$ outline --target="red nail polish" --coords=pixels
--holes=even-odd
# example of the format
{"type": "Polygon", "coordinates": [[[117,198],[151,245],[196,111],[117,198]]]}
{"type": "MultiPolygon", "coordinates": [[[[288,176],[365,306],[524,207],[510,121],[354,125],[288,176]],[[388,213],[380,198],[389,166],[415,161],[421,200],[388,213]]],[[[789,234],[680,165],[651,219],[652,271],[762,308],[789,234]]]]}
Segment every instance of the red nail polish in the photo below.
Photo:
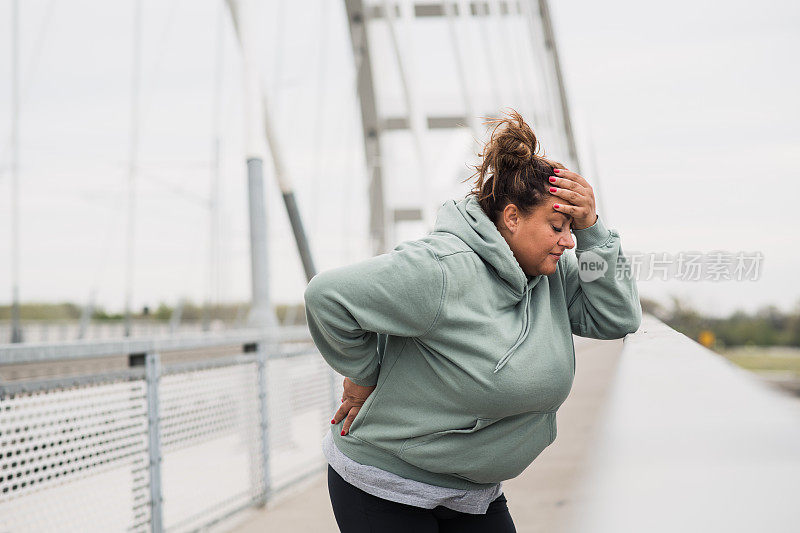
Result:
{"type": "Polygon", "coordinates": [[[550,192],[556,192],[556,188],[552,187],[549,188],[550,192]]]}
{"type": "Polygon", "coordinates": [[[554,208],[558,208],[559,206],[559,204],[554,204],[554,208]]]}
{"type": "Polygon", "coordinates": [[[554,173],[559,173],[560,171],[560,169],[554,169],[554,173]]]}
{"type": "Polygon", "coordinates": [[[341,436],[344,436],[345,435],[345,431],[344,430],[341,432],[341,436]]]}
{"type": "Polygon", "coordinates": [[[331,422],[331,424],[335,424],[335,419],[332,419],[331,422]]]}
{"type": "Polygon", "coordinates": [[[556,178],[551,176],[550,178],[549,176],[549,181],[551,182],[555,182],[556,178]]]}

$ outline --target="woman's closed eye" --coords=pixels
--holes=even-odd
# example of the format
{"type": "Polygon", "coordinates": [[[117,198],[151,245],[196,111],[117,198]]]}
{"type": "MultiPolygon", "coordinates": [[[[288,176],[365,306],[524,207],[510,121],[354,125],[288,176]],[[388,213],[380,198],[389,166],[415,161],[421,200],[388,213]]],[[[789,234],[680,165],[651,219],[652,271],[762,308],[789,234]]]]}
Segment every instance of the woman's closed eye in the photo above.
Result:
{"type": "Polygon", "coordinates": [[[558,228],[554,226],[551,225],[552,229],[557,232],[560,232],[564,229],[562,228],[558,228]]]}

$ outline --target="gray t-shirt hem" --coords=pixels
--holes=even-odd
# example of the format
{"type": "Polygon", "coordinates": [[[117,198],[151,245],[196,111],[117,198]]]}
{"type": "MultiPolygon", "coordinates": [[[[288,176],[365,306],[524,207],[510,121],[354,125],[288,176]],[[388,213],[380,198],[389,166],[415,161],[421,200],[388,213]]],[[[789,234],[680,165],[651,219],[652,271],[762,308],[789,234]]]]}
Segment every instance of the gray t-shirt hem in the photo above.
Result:
{"type": "Polygon", "coordinates": [[[486,489],[464,490],[437,486],[405,478],[373,466],[361,464],[351,459],[337,448],[330,432],[326,431],[322,444],[323,452],[330,466],[344,479],[349,483],[372,495],[388,500],[424,508],[431,509],[440,505],[450,509],[471,514],[485,514],[490,503],[503,493],[502,482],[486,489]]]}

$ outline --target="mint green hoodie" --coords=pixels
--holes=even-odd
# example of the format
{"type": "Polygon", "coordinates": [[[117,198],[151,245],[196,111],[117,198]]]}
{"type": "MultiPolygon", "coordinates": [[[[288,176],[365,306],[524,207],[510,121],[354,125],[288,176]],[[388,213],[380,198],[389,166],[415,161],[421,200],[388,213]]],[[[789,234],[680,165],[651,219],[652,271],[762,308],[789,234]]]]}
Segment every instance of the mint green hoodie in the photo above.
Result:
{"type": "Polygon", "coordinates": [[[343,422],[331,426],[336,446],[353,460],[433,485],[462,489],[482,488],[519,475],[556,438],[556,411],[569,395],[575,371],[573,335],[613,340],[639,329],[641,310],[636,284],[621,248],[619,233],[605,228],[600,218],[590,227],[574,231],[576,248],[564,252],[553,275],[526,276],[507,243],[472,195],[459,201],[448,200],[440,207],[433,231],[419,240],[401,242],[393,251],[315,275],[305,290],[306,315],[312,338],[327,364],[359,385],[376,385],[344,437],[340,434],[343,422]]]}

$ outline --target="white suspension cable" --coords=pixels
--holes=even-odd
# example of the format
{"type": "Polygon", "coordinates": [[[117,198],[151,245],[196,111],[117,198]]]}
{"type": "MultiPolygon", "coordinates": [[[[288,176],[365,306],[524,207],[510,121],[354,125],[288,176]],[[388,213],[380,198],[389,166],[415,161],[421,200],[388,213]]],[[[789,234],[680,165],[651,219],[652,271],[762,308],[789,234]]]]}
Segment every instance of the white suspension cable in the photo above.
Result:
{"type": "Polygon", "coordinates": [[[467,118],[467,124],[476,140],[480,137],[480,133],[473,99],[462,54],[462,50],[459,41],[454,12],[456,5],[449,0],[442,0],[442,7],[445,14],[457,73],[459,80],[459,87],[464,104],[465,114],[467,118]]]}
{"type": "MultiPolygon", "coordinates": [[[[50,0],[46,7],[45,14],[42,20],[36,39],[33,52],[30,59],[27,63],[29,67],[26,80],[22,85],[22,90],[18,95],[18,105],[20,110],[24,109],[27,96],[30,94],[31,88],[36,76],[49,24],[54,10],[55,0],[50,0]]],[[[13,134],[9,132],[0,162],[0,170],[3,166],[3,163],[8,157],[9,152],[11,151],[13,142],[12,138],[13,134]]],[[[2,178],[2,172],[0,172],[0,178],[2,178]]]]}
{"type": "MultiPolygon", "coordinates": [[[[422,210],[424,224],[432,230],[433,220],[431,204],[430,186],[431,176],[423,141],[427,126],[426,120],[420,108],[414,85],[414,78],[409,65],[410,61],[401,48],[394,19],[395,15],[389,4],[388,0],[383,0],[384,19],[387,25],[399,73],[414,146],[420,168],[420,188],[423,205],[422,210]]],[[[409,20],[413,15],[407,8],[407,4],[403,4],[401,13],[407,29],[409,20]]],[[[396,223],[392,220],[391,226],[393,230],[396,223]]]]}
{"type": "MultiPolygon", "coordinates": [[[[209,211],[209,250],[207,279],[206,314],[213,300],[214,306],[219,306],[220,298],[220,230],[219,226],[220,206],[219,196],[221,175],[220,154],[220,146],[222,141],[221,124],[222,89],[224,70],[224,51],[225,5],[223,0],[217,0],[217,10],[216,55],[214,78],[214,90],[212,108],[212,166],[210,170],[209,211]]],[[[207,314],[204,327],[208,327],[208,318],[207,314]]]]}
{"type": "Polygon", "coordinates": [[[132,321],[131,314],[134,284],[134,278],[136,203],[136,178],[137,174],[139,133],[138,129],[139,113],[139,90],[141,70],[142,20],[142,0],[134,0],[134,36],[131,96],[129,171],[128,180],[127,256],[126,265],[125,314],[125,337],[132,335],[132,321]]]}
{"type": "Polygon", "coordinates": [[[139,123],[139,132],[144,132],[153,97],[156,91],[155,86],[156,88],[164,58],[166,57],[166,47],[168,39],[176,33],[171,31],[179,6],[180,0],[173,0],[170,6],[170,10],[160,38],[155,61],[151,75],[146,77],[150,82],[150,91],[142,91],[143,95],[139,123]]]}
{"type": "Polygon", "coordinates": [[[318,229],[319,195],[323,159],[325,136],[324,106],[326,93],[327,65],[327,53],[329,49],[328,26],[330,0],[320,0],[319,13],[317,20],[318,49],[316,99],[314,117],[317,121],[315,132],[314,147],[315,158],[312,175],[309,176],[310,206],[311,226],[315,235],[318,229]]]}

